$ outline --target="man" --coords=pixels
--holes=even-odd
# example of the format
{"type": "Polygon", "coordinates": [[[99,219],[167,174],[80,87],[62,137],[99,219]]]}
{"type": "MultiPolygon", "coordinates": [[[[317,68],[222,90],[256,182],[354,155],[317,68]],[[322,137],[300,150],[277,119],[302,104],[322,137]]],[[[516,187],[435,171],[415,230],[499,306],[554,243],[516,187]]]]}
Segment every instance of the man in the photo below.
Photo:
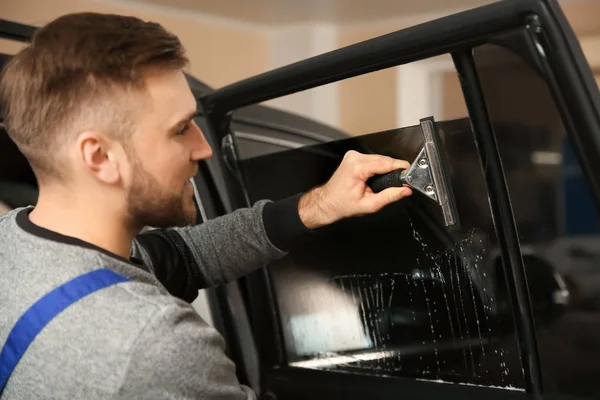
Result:
{"type": "Polygon", "coordinates": [[[282,256],[311,231],[344,218],[376,212],[388,204],[411,194],[409,188],[393,188],[375,195],[364,183],[370,176],[408,167],[408,162],[350,152],[327,183],[300,196],[277,202],[264,201],[196,227],[191,179],[196,173],[198,161],[211,156],[211,149],[193,120],[197,105],[182,72],[187,62],[179,40],[159,25],[128,17],[88,13],[63,16],[38,31],[31,44],[14,57],[5,68],[0,83],[0,102],[9,134],[29,161],[39,182],[38,205],[12,211],[0,220],[0,314],[0,343],[4,343],[0,376],[8,376],[1,399],[246,399],[255,397],[251,390],[237,383],[234,364],[224,355],[222,338],[189,305],[201,288],[218,285],[242,276],[282,256]],[[144,226],[163,228],[139,235],[144,226]]]}

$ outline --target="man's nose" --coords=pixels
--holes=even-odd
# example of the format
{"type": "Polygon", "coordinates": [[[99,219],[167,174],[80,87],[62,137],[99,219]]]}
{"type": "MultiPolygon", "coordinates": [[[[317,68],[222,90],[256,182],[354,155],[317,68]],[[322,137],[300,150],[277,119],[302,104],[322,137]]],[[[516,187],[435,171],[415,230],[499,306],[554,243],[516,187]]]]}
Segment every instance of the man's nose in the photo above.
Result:
{"type": "Polygon", "coordinates": [[[193,123],[194,135],[194,140],[192,152],[191,157],[193,161],[197,161],[205,159],[212,157],[213,152],[211,147],[204,135],[202,131],[194,121],[193,123]]]}

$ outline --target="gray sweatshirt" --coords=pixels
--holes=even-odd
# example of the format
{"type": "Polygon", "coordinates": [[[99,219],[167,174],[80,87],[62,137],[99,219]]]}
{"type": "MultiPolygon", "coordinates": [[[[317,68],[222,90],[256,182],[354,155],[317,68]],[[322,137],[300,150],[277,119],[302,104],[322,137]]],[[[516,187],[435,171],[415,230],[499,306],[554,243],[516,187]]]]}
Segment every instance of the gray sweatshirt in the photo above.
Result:
{"type": "Polygon", "coordinates": [[[131,260],[125,259],[85,242],[40,228],[29,221],[30,208],[18,209],[0,218],[0,345],[4,344],[10,330],[18,319],[33,303],[51,290],[80,275],[99,268],[108,268],[132,280],[90,294],[64,310],[41,331],[16,367],[1,396],[1,400],[67,399],[255,399],[254,393],[237,382],[234,363],[224,354],[224,341],[217,331],[202,320],[189,303],[200,288],[217,285],[238,278],[286,254],[272,243],[266,231],[263,209],[268,202],[259,202],[254,207],[238,211],[195,227],[147,232],[135,239],[131,260]]]}

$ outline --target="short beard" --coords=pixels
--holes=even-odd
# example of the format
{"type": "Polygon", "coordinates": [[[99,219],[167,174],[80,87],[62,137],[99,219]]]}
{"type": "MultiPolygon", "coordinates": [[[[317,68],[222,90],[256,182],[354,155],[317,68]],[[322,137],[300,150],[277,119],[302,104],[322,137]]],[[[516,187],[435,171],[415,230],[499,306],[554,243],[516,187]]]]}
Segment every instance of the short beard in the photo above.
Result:
{"type": "Polygon", "coordinates": [[[195,206],[190,210],[186,210],[186,201],[192,201],[184,198],[184,186],[181,193],[172,193],[163,191],[155,178],[145,170],[137,158],[130,156],[133,166],[133,170],[132,183],[127,195],[128,213],[128,218],[131,224],[137,228],[141,229],[147,226],[156,228],[180,227],[194,224],[197,218],[195,206]]]}

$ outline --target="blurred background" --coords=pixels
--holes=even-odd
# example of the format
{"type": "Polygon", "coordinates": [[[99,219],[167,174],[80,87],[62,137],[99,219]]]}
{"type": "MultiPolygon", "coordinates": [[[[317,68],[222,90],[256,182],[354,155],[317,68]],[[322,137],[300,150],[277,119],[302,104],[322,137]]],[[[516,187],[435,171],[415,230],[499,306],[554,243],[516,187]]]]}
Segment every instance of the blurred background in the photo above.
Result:
{"type": "MultiPolygon", "coordinates": [[[[65,13],[83,11],[109,12],[133,15],[160,23],[180,37],[186,47],[191,59],[190,74],[214,88],[287,64],[436,18],[493,2],[489,0],[334,0],[218,0],[52,0],[2,0],[2,18],[39,26],[65,13]]],[[[435,115],[437,119],[451,119],[467,116],[464,104],[450,58],[440,57],[362,76],[271,101],[269,105],[305,116],[352,134],[359,134],[414,124],[424,115],[435,115]]],[[[561,4],[566,15],[577,34],[590,65],[600,73],[600,0],[562,0],[561,4]]],[[[0,40],[0,52],[10,54],[18,51],[22,44],[0,40]]]]}
{"type": "MultiPolygon", "coordinates": [[[[526,62],[503,48],[482,45],[477,50],[478,70],[501,153],[529,281],[544,372],[557,391],[600,394],[598,379],[600,350],[600,270],[600,215],[569,142],[560,115],[545,81],[526,62]]],[[[267,190],[254,195],[258,198],[271,197],[306,178],[311,184],[320,184],[312,157],[303,167],[288,151],[293,148],[315,144],[296,132],[318,133],[328,140],[417,125],[421,117],[434,116],[446,141],[452,167],[452,181],[463,227],[458,243],[470,243],[484,276],[497,289],[498,316],[510,314],[487,197],[485,183],[468,123],[465,103],[451,58],[446,55],[387,69],[272,100],[264,104],[305,117],[311,121],[261,108],[245,114],[238,112],[255,125],[234,118],[233,130],[245,147],[241,157],[247,166],[254,160],[259,167],[254,187],[267,190]],[[278,165],[262,156],[281,152],[278,165]],[[275,171],[285,171],[279,182],[275,171]],[[294,171],[296,179],[289,179],[288,171],[294,171]]],[[[272,69],[451,14],[495,2],[489,0],[27,0],[0,0],[3,19],[40,26],[65,13],[93,11],[131,15],[160,23],[181,38],[191,61],[188,73],[210,87],[217,88],[272,69]]],[[[289,320],[287,345],[295,355],[373,345],[363,335],[354,291],[342,293],[329,280],[309,269],[324,270],[319,252],[307,251],[306,255],[319,255],[303,265],[280,268],[276,281],[282,313],[289,320]]],[[[600,0],[559,0],[597,79],[600,83],[600,0]]],[[[370,232],[390,232],[379,229],[348,229],[337,236],[361,231],[366,237],[361,245],[348,245],[336,253],[353,256],[362,249],[381,258],[381,276],[373,275],[370,262],[361,263],[369,278],[353,282],[359,290],[377,284],[390,288],[389,282],[379,278],[410,264],[375,249],[395,250],[370,232]]],[[[490,359],[487,365],[503,385],[509,369],[517,387],[522,369],[513,337],[512,317],[506,327],[499,323],[490,334],[500,340],[501,360],[490,359]],[[506,349],[516,357],[503,359],[506,349]]],[[[16,190],[15,182],[0,181],[0,197],[23,195],[14,202],[26,206],[34,195],[29,185],[16,190]]],[[[411,241],[417,238],[415,227],[396,216],[385,221],[409,230],[406,241],[418,262],[422,246],[411,241]]],[[[403,150],[422,140],[420,132],[408,129],[397,136],[398,149],[403,150]]],[[[209,324],[213,322],[204,295],[193,304],[209,324]]],[[[0,40],[0,53],[15,54],[25,44],[0,40]]],[[[443,252],[443,270],[458,273],[458,264],[443,252]]],[[[0,170],[11,172],[19,168],[0,152],[0,170]]],[[[423,316],[434,293],[433,288],[422,296],[423,316]]],[[[397,131],[359,138],[378,146],[378,139],[397,131]]],[[[402,343],[406,327],[398,324],[395,346],[402,343]]],[[[430,320],[425,317],[425,334],[436,343],[430,320]]],[[[390,296],[390,321],[402,307],[392,308],[390,296]]],[[[400,297],[397,304],[412,312],[414,304],[403,304],[400,297]]],[[[415,283],[422,281],[422,274],[410,275],[415,283]]],[[[420,330],[414,337],[426,340],[420,330]]],[[[7,146],[0,141],[0,150],[6,151],[7,146]]],[[[425,271],[428,264],[415,264],[425,271]]],[[[355,264],[365,260],[355,256],[355,264]]],[[[372,316],[380,318],[379,309],[372,316]]]]}

